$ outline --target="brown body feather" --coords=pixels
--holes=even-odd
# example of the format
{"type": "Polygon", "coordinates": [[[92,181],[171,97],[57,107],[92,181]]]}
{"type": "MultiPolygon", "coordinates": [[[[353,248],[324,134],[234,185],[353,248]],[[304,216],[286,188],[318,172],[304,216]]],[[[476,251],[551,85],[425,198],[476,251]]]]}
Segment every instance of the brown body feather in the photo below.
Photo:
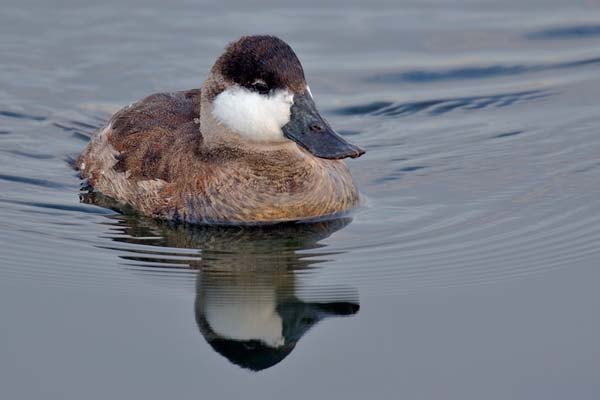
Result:
{"type": "Polygon", "coordinates": [[[86,178],[95,189],[123,203],[133,206],[149,216],[195,223],[253,223],[302,220],[321,217],[346,211],[358,204],[358,194],[345,163],[340,160],[328,160],[315,157],[291,142],[283,145],[257,147],[236,145],[215,147],[207,145],[203,139],[199,120],[201,105],[205,106],[200,89],[181,92],[155,94],[118,112],[113,117],[106,128],[97,134],[80,157],[77,164],[82,178],[86,178]]]}

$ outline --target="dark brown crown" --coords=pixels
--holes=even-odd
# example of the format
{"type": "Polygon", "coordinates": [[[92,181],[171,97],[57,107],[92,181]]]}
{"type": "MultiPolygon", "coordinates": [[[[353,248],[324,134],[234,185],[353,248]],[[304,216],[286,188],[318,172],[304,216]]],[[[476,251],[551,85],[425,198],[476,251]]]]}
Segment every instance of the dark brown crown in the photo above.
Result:
{"type": "Polygon", "coordinates": [[[286,88],[298,93],[306,91],[306,84],[303,69],[296,55],[290,46],[282,40],[273,36],[261,35],[259,36],[244,36],[237,41],[229,44],[224,53],[216,62],[213,68],[220,73],[227,80],[248,88],[258,79],[263,80],[271,89],[286,88]]]}

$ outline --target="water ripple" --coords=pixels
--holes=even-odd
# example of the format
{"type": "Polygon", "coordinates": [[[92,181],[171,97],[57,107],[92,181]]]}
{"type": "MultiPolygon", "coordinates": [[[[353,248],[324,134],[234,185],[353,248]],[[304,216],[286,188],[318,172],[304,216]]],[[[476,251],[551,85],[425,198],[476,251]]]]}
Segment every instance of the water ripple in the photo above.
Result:
{"type": "Polygon", "coordinates": [[[80,121],[72,120],[66,120],[68,121],[54,122],[53,121],[52,125],[66,132],[71,133],[73,137],[84,142],[88,142],[95,132],[97,130],[101,128],[103,123],[93,124],[88,123],[80,121]]]}
{"type": "Polygon", "coordinates": [[[509,132],[506,132],[493,136],[494,139],[498,139],[502,138],[511,137],[523,134],[525,132],[523,131],[513,131],[509,132]]]}
{"type": "Polygon", "coordinates": [[[57,189],[63,189],[67,187],[67,185],[43,179],[39,179],[27,177],[19,176],[12,175],[0,174],[0,180],[3,180],[11,182],[21,183],[29,185],[39,186],[48,188],[57,189]]]}
{"type": "Polygon", "coordinates": [[[44,121],[48,118],[46,117],[27,114],[17,112],[2,110],[0,110],[0,116],[1,116],[18,119],[23,119],[35,121],[44,121]]]}
{"type": "Polygon", "coordinates": [[[400,178],[404,175],[408,173],[417,171],[422,170],[428,168],[428,166],[410,166],[398,168],[387,174],[379,178],[376,178],[374,181],[375,184],[380,184],[396,180],[400,178]]]}
{"type": "Polygon", "coordinates": [[[545,90],[533,90],[527,91],[481,96],[475,96],[439,99],[405,103],[400,103],[380,101],[360,105],[341,107],[331,111],[338,115],[367,115],[389,117],[397,117],[411,115],[419,113],[426,113],[433,116],[444,114],[456,110],[473,110],[498,107],[504,107],[524,102],[540,99],[550,96],[552,92],[545,90]]]}
{"type": "Polygon", "coordinates": [[[11,204],[21,205],[44,209],[71,212],[84,213],[88,214],[109,215],[114,214],[114,211],[113,211],[99,207],[88,206],[84,205],[58,204],[54,204],[45,202],[25,201],[12,200],[4,199],[0,199],[0,202],[11,204]]]}
{"type": "Polygon", "coordinates": [[[555,63],[537,64],[494,65],[484,66],[469,66],[440,70],[417,70],[401,72],[381,73],[367,78],[367,82],[374,82],[393,83],[398,82],[425,83],[443,81],[486,79],[504,76],[513,76],[544,71],[559,70],[575,68],[584,66],[600,64],[600,57],[594,57],[592,58],[555,63]]]}
{"type": "Polygon", "coordinates": [[[560,27],[550,28],[532,32],[526,34],[525,37],[529,39],[538,40],[568,39],[577,39],[600,36],[600,25],[575,25],[577,26],[560,27]]]}
{"type": "Polygon", "coordinates": [[[11,154],[28,158],[39,160],[47,160],[56,158],[54,155],[50,154],[43,154],[27,152],[19,150],[5,150],[5,152],[11,154]]]}

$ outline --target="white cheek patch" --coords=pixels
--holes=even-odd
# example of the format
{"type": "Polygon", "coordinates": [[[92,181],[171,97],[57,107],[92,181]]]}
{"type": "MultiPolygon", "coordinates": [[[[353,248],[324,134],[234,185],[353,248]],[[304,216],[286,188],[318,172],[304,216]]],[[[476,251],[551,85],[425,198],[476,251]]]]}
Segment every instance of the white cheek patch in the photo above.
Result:
{"type": "Polygon", "coordinates": [[[222,92],[213,100],[213,115],[219,122],[246,139],[258,142],[268,142],[285,141],[281,128],[290,121],[290,109],[293,102],[293,94],[286,90],[277,90],[268,95],[263,95],[241,87],[233,87],[222,92]]]}

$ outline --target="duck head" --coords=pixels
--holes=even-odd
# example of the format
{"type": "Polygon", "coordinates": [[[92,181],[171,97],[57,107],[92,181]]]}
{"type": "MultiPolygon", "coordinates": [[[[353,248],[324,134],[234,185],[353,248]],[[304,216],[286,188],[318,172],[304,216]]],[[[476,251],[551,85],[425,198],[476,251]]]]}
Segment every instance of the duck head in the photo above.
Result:
{"type": "Polygon", "coordinates": [[[306,81],[301,63],[290,46],[279,38],[272,36],[245,36],[228,46],[223,54],[218,58],[202,88],[201,123],[203,134],[207,144],[229,142],[236,142],[241,145],[250,144],[259,146],[296,144],[317,157],[328,159],[356,158],[365,153],[363,149],[347,141],[332,129],[318,111],[306,81]]]}

